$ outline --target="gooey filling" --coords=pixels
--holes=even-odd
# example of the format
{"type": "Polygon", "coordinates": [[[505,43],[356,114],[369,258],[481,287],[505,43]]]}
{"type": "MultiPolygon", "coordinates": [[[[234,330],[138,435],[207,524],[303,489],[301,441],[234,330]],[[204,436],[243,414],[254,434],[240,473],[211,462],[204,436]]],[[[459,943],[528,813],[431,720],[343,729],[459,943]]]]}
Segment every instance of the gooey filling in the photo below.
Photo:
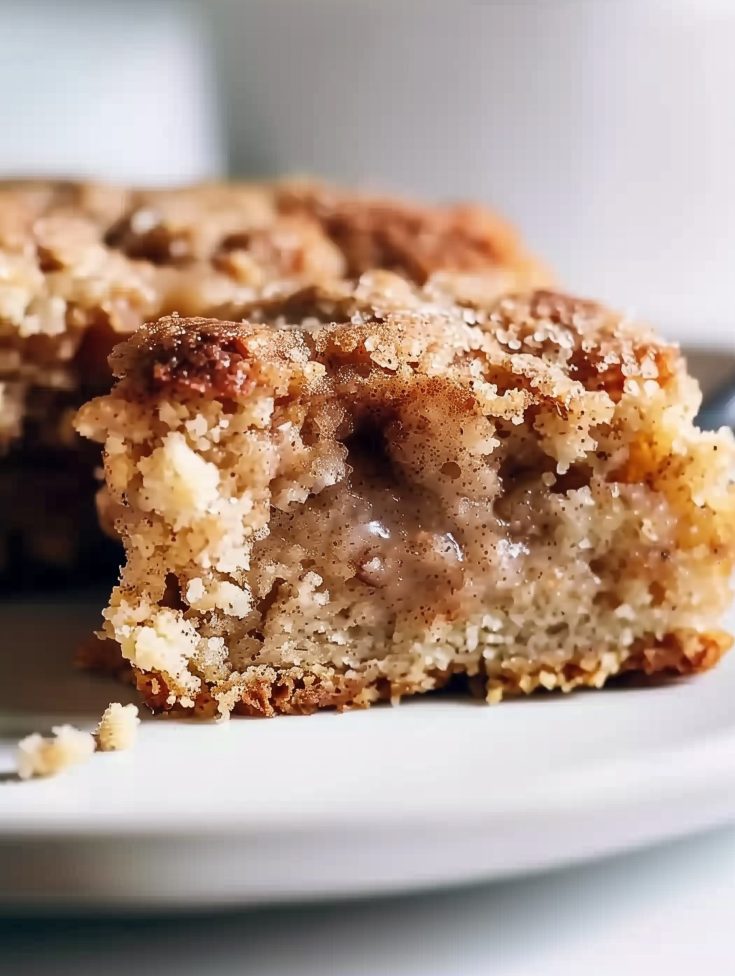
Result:
{"type": "MultiPolygon", "coordinates": [[[[390,650],[388,644],[410,640],[435,622],[469,619],[501,600],[524,575],[524,563],[531,550],[531,536],[539,532],[539,513],[549,492],[534,473],[533,480],[540,493],[532,516],[527,512],[530,473],[523,479],[506,476],[507,486],[498,472],[501,457],[509,456],[506,446],[484,464],[492,468],[494,493],[472,497],[462,492],[457,462],[442,465],[435,485],[417,482],[394,458],[384,433],[368,428],[345,440],[347,477],[283,511],[272,508],[268,535],[255,544],[247,580],[255,599],[255,613],[246,623],[248,636],[230,647],[236,661],[280,659],[291,651],[294,661],[322,634],[327,643],[347,645],[356,659],[364,657],[363,643],[377,656],[390,650]]],[[[537,464],[544,468],[551,461],[538,451],[537,464]]]]}

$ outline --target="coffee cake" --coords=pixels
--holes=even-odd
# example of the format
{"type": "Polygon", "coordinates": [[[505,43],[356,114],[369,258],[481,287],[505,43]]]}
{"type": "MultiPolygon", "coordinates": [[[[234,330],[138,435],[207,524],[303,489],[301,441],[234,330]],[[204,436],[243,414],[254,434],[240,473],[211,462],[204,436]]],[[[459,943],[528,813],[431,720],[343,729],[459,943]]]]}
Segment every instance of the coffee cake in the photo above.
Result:
{"type": "Polygon", "coordinates": [[[701,397],[678,350],[646,328],[594,303],[544,290],[506,296],[484,307],[463,303],[430,280],[418,288],[393,272],[364,274],[355,288],[343,284],[308,288],[259,308],[246,322],[166,316],[118,346],[111,360],[116,386],[81,409],[77,429],[104,447],[105,509],[124,542],[126,561],[105,613],[102,637],[118,644],[149,706],[203,715],[302,713],[325,707],[362,706],[440,687],[457,675],[489,701],[542,689],[598,688],[617,674],[688,674],[713,666],[731,642],[717,624],[729,600],[735,537],[734,445],[730,433],[701,433],[692,423],[701,397]]]}

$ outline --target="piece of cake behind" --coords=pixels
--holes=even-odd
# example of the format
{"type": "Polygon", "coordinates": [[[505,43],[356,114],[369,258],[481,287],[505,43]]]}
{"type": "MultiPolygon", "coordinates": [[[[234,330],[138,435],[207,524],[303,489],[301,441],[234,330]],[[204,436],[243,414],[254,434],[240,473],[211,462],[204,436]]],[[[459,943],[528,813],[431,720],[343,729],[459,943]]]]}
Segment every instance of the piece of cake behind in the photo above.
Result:
{"type": "Polygon", "coordinates": [[[77,422],[81,432],[103,443],[108,511],[115,513],[127,560],[105,616],[104,636],[119,643],[149,704],[204,714],[306,712],[322,707],[356,705],[437,688],[455,674],[465,674],[491,700],[540,688],[598,687],[620,672],[687,673],[711,667],[730,644],[717,622],[729,600],[735,537],[734,447],[729,433],[703,434],[692,425],[699,394],[677,350],[595,304],[543,291],[503,299],[487,312],[462,307],[387,274],[366,276],[353,294],[336,288],[302,296],[299,321],[290,321],[288,303],[262,324],[166,319],[139,332],[112,357],[118,383],[111,394],[85,405],[77,422]]]}
{"type": "Polygon", "coordinates": [[[166,190],[149,190],[67,182],[19,181],[0,183],[0,498],[18,498],[17,504],[4,505],[0,526],[0,578],[5,582],[54,566],[62,577],[78,562],[97,570],[100,538],[94,531],[93,493],[97,452],[78,441],[69,423],[70,413],[89,397],[106,391],[112,382],[106,359],[114,345],[147,320],[175,312],[185,315],[236,316],[237,307],[287,294],[310,284],[333,281],[385,266],[421,283],[435,276],[446,289],[476,300],[488,300],[505,290],[548,281],[548,274],[501,218],[479,207],[432,206],[360,194],[309,182],[204,185],[166,190]]]}

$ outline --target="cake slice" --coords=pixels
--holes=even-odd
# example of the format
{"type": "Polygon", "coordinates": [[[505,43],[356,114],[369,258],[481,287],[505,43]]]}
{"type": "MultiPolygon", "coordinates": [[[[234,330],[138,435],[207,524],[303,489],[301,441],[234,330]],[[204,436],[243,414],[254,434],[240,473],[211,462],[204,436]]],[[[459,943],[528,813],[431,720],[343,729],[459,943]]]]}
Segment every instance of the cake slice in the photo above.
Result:
{"type": "Polygon", "coordinates": [[[353,277],[383,267],[422,284],[430,280],[447,292],[475,301],[493,300],[501,291],[548,282],[548,276],[504,220],[483,208],[471,206],[432,206],[359,194],[319,184],[287,182],[205,185],[165,190],[150,190],[69,182],[15,181],[0,186],[0,496],[35,497],[32,516],[4,505],[0,522],[0,577],[16,580],[30,567],[55,565],[60,570],[85,561],[97,570],[100,538],[94,533],[93,476],[98,454],[79,442],[70,425],[70,415],[85,399],[108,390],[112,379],[106,360],[113,346],[147,320],[176,312],[183,315],[238,316],[238,308],[281,297],[313,284],[353,277]],[[54,513],[48,532],[34,515],[39,509],[54,513]],[[61,491],[55,472],[65,469],[61,491]]]}
{"type": "Polygon", "coordinates": [[[712,667],[731,643],[717,623],[729,600],[735,538],[734,445],[729,432],[703,433],[692,426],[700,395],[676,347],[594,303],[543,290],[502,299],[485,311],[455,304],[441,294],[385,273],[364,276],[356,288],[313,289],[261,313],[262,322],[171,318],[149,325],[119,347],[111,358],[117,386],[80,410],[78,429],[104,446],[105,508],[124,541],[126,562],[104,614],[103,637],[118,643],[149,706],[205,715],[303,713],[326,707],[362,706],[440,687],[457,674],[490,701],[539,689],[598,688],[621,672],[686,674],[712,667]]]}

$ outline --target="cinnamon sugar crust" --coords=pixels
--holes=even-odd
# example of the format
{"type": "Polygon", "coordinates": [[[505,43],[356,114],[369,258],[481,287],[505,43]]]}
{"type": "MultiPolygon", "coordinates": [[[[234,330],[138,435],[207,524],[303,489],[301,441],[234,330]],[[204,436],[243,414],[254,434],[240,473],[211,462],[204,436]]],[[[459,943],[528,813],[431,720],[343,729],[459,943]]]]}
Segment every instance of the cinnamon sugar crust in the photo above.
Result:
{"type": "MultiPolygon", "coordinates": [[[[446,291],[476,301],[489,301],[505,290],[548,281],[548,273],[528,252],[504,220],[477,207],[427,206],[362,195],[313,183],[211,184],[168,190],[152,190],[68,182],[12,181],[0,183],[0,452],[43,452],[46,446],[77,452],[77,445],[56,427],[56,419],[94,395],[107,391],[112,380],[106,360],[113,346],[147,321],[165,315],[233,317],[319,284],[337,281],[376,268],[389,267],[412,281],[434,281],[446,291]],[[44,435],[39,443],[39,417],[44,435]]],[[[0,526],[7,547],[36,559],[39,547],[15,528],[0,526]]],[[[78,552],[95,548],[80,540],[69,517],[66,563],[74,563],[78,552]]],[[[92,515],[91,494],[84,495],[85,521],[92,515]]],[[[37,480],[33,466],[28,466],[27,481],[37,480]]]]}
{"type": "Polygon", "coordinates": [[[515,287],[536,285],[546,276],[538,262],[529,256],[512,227],[493,212],[473,204],[451,205],[431,210],[409,202],[386,197],[360,197],[331,188],[307,183],[286,185],[282,189],[279,200],[283,212],[314,216],[328,238],[336,244],[344,258],[346,277],[357,278],[367,271],[378,269],[391,271],[419,284],[424,284],[437,272],[467,274],[487,272],[489,268],[512,269],[517,276],[515,287]]]}
{"type": "Polygon", "coordinates": [[[490,701],[534,690],[600,686],[621,673],[688,674],[713,666],[730,643],[717,624],[729,601],[735,537],[735,447],[729,433],[702,433],[692,425],[700,395],[678,351],[646,328],[594,303],[545,290],[507,296],[484,308],[460,300],[434,281],[419,287],[390,272],[364,274],[355,286],[340,281],[302,289],[255,307],[249,322],[168,317],[143,329],[117,349],[111,361],[118,382],[110,394],[87,403],[78,416],[78,430],[104,445],[105,505],[125,544],[126,563],[104,615],[103,637],[117,643],[149,705],[196,714],[307,712],[324,707],[352,707],[434,689],[460,674],[490,701]]]}
{"type": "Polygon", "coordinates": [[[148,320],[165,314],[210,315],[221,306],[252,302],[272,294],[287,294],[299,287],[357,276],[368,270],[388,268],[421,283],[435,275],[487,276],[493,294],[549,279],[543,267],[528,254],[513,231],[502,219],[477,207],[430,207],[361,195],[314,184],[281,183],[204,185],[172,190],[141,190],[99,185],[19,181],[0,184],[0,342],[3,380],[50,389],[102,389],[110,382],[105,360],[115,342],[148,320]]]}

